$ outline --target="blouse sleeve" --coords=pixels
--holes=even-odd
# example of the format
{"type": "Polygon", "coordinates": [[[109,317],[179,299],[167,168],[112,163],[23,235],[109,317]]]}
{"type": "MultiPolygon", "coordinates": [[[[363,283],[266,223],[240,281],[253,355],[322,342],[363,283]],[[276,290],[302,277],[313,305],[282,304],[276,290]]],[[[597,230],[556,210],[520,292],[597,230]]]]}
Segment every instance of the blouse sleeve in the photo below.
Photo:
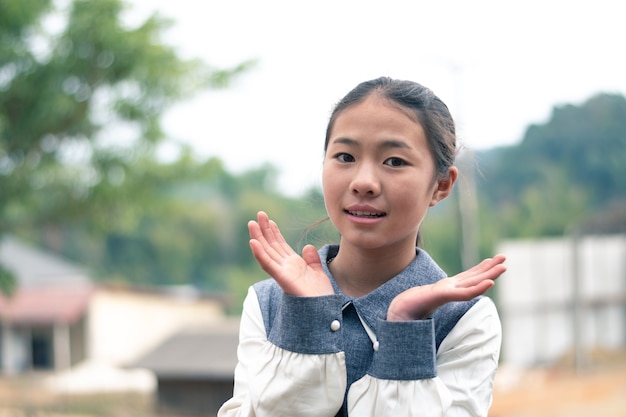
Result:
{"type": "Polygon", "coordinates": [[[495,306],[491,300],[485,297],[478,301],[458,322],[441,344],[435,356],[434,349],[434,338],[429,343],[425,334],[433,329],[428,320],[412,322],[387,323],[379,330],[380,355],[375,355],[371,371],[352,385],[348,394],[348,409],[350,415],[363,416],[439,416],[454,417],[487,416],[491,404],[493,383],[498,364],[501,340],[501,326],[495,306]],[[429,357],[432,361],[434,369],[427,364],[429,357]],[[410,339],[414,342],[409,344],[401,342],[410,339]],[[416,354],[421,360],[415,360],[416,354]]]}
{"type": "Polygon", "coordinates": [[[346,375],[345,358],[338,333],[341,315],[341,299],[337,296],[306,298],[285,296],[281,303],[281,309],[269,335],[266,333],[260,306],[253,288],[251,288],[244,302],[239,338],[238,361],[235,371],[235,381],[233,397],[222,406],[218,413],[218,417],[262,417],[269,416],[276,417],[289,416],[334,417],[341,406],[346,388],[346,375]]]}

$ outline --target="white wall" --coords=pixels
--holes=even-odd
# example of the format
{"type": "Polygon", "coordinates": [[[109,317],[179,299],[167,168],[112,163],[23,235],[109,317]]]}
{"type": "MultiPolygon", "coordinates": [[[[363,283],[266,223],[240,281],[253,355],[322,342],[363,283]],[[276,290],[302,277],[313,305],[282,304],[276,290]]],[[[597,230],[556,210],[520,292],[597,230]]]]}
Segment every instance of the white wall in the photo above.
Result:
{"type": "Polygon", "coordinates": [[[614,349],[626,345],[626,235],[608,236],[584,236],[577,239],[569,238],[505,241],[500,244],[497,252],[507,254],[507,272],[497,281],[498,305],[503,327],[503,344],[502,359],[504,363],[519,366],[528,366],[552,362],[573,351],[576,345],[577,335],[583,350],[598,348],[614,349]],[[575,305],[580,306],[580,315],[576,315],[575,305]]]}
{"type": "Polygon", "coordinates": [[[30,353],[30,335],[26,329],[20,327],[19,329],[0,323],[0,333],[1,331],[0,342],[2,343],[0,360],[2,360],[0,368],[0,373],[13,374],[21,373],[30,368],[30,360],[28,356],[30,353]]]}
{"type": "Polygon", "coordinates": [[[167,297],[162,294],[103,288],[99,288],[90,305],[88,318],[89,322],[88,349],[88,357],[99,362],[104,362],[116,366],[125,366],[154,348],[162,341],[176,331],[189,326],[199,326],[211,324],[224,317],[220,306],[217,302],[205,299],[167,297]]]}

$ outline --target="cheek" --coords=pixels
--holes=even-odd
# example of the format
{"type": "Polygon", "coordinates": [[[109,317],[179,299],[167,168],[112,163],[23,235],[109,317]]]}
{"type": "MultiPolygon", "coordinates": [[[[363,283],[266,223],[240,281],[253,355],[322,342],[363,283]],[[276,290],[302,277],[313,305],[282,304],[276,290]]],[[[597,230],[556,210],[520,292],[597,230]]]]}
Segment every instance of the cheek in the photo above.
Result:
{"type": "Polygon", "coordinates": [[[335,182],[329,172],[325,168],[322,173],[322,191],[325,203],[328,211],[329,206],[335,199],[335,195],[334,188],[336,188],[335,182]]]}
{"type": "Polygon", "coordinates": [[[325,207],[327,214],[334,225],[337,226],[336,221],[339,221],[343,212],[343,205],[346,185],[343,183],[342,178],[337,172],[332,170],[325,170],[322,174],[322,189],[325,207]]]}
{"type": "Polygon", "coordinates": [[[322,185],[322,189],[324,201],[326,205],[327,209],[331,209],[339,204],[339,200],[341,199],[341,195],[336,184],[332,181],[324,181],[322,185]]]}
{"type": "Polygon", "coordinates": [[[329,186],[333,183],[330,181],[330,177],[326,169],[323,169],[322,174],[321,181],[322,179],[322,191],[325,198],[326,200],[326,196],[329,190],[329,186]]]}
{"type": "Polygon", "coordinates": [[[423,183],[417,183],[414,181],[403,183],[394,183],[395,190],[394,194],[395,198],[391,205],[401,209],[413,218],[422,217],[431,205],[433,189],[429,187],[429,184],[423,183]]]}
{"type": "Polygon", "coordinates": [[[336,195],[338,191],[342,186],[342,177],[340,172],[331,162],[323,165],[322,174],[322,190],[325,197],[328,195],[336,195]]]}

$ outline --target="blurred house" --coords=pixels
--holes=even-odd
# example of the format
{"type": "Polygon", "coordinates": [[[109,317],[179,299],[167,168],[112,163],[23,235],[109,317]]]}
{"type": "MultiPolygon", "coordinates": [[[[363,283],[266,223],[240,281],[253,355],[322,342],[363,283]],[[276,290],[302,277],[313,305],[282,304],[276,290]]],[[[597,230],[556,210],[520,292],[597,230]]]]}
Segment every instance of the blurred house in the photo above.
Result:
{"type": "Polygon", "coordinates": [[[33,369],[63,369],[86,359],[86,339],[87,331],[86,320],[89,303],[93,295],[94,285],[84,269],[28,246],[13,238],[5,237],[0,243],[0,261],[4,267],[12,272],[17,280],[17,288],[15,293],[10,299],[0,294],[0,371],[11,374],[33,369]]]}
{"type": "Polygon", "coordinates": [[[14,374],[35,370],[55,371],[51,383],[55,388],[71,390],[96,390],[106,383],[106,388],[115,389],[114,374],[119,382],[131,380],[119,374],[125,365],[132,363],[173,334],[189,326],[207,326],[223,321],[225,301],[222,297],[207,295],[186,287],[168,288],[141,288],[123,285],[96,284],[86,270],[57,257],[9,237],[0,240],[0,262],[16,276],[18,284],[15,294],[10,298],[0,295],[0,373],[14,374]],[[105,369],[110,379],[103,378],[105,369]],[[96,369],[101,373],[99,378],[95,376],[96,369]],[[111,371],[118,370],[118,375],[111,371]]]}
{"type": "Polygon", "coordinates": [[[626,234],[610,235],[586,235],[547,239],[517,240],[503,241],[496,250],[507,255],[507,271],[498,281],[497,289],[498,307],[502,321],[503,333],[502,362],[507,365],[525,367],[554,363],[566,357],[572,358],[572,365],[583,366],[586,354],[595,350],[616,350],[626,348],[626,234]]]}
{"type": "Polygon", "coordinates": [[[237,349],[239,320],[233,320],[214,325],[186,329],[173,335],[152,351],[130,366],[149,369],[156,375],[157,382],[156,397],[158,410],[163,413],[210,416],[215,415],[220,406],[232,396],[234,380],[234,370],[237,363],[237,349]]]}

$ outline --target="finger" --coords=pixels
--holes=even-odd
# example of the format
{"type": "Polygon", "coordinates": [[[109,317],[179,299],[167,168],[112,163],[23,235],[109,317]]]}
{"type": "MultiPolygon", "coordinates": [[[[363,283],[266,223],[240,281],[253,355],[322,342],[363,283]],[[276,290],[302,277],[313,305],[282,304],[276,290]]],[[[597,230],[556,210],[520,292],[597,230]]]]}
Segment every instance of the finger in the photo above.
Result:
{"type": "Polygon", "coordinates": [[[269,256],[266,250],[258,240],[252,239],[249,242],[252,253],[257,262],[262,269],[271,276],[274,276],[274,272],[276,268],[276,264],[274,260],[269,256]]]}
{"type": "Polygon", "coordinates": [[[271,227],[269,218],[265,212],[260,211],[257,215],[257,220],[261,233],[267,242],[270,243],[274,241],[275,237],[271,227]]]}
{"type": "Polygon", "coordinates": [[[266,231],[268,228],[268,222],[269,222],[267,214],[261,211],[257,212],[257,221],[252,220],[248,222],[248,227],[251,237],[261,242],[267,242],[268,236],[266,235],[266,231]]]}
{"type": "Polygon", "coordinates": [[[251,238],[257,240],[264,240],[264,238],[262,235],[259,224],[255,221],[251,219],[248,223],[248,229],[250,237],[251,238]]]}
{"type": "Polygon", "coordinates": [[[272,260],[277,261],[282,257],[276,250],[273,245],[268,239],[272,239],[271,235],[268,237],[266,232],[263,231],[262,225],[264,222],[267,223],[267,217],[260,214],[257,222],[252,220],[248,222],[248,227],[251,240],[257,241],[258,245],[256,248],[257,251],[263,250],[272,260]]]}
{"type": "Polygon", "coordinates": [[[471,287],[477,285],[482,282],[489,280],[493,281],[497,279],[500,275],[506,271],[506,266],[499,264],[493,266],[489,269],[478,273],[469,274],[463,273],[456,277],[454,277],[456,282],[456,286],[461,287],[471,287]]]}
{"type": "Polygon", "coordinates": [[[280,231],[277,224],[270,219],[269,224],[275,244],[274,247],[277,252],[284,256],[290,256],[296,253],[287,242],[280,231]]]}
{"type": "Polygon", "coordinates": [[[264,235],[261,227],[258,222],[252,220],[248,222],[248,228],[251,240],[257,241],[261,247],[265,250],[272,250],[271,246],[264,235]]]}
{"type": "Polygon", "coordinates": [[[497,265],[502,264],[506,259],[505,255],[499,254],[491,258],[485,259],[481,262],[475,266],[465,272],[472,273],[481,273],[490,269],[497,265]]]}
{"type": "Polygon", "coordinates": [[[306,245],[302,250],[302,256],[306,263],[313,268],[317,270],[321,270],[321,260],[318,252],[316,248],[312,245],[306,245]]]}
{"type": "Polygon", "coordinates": [[[455,280],[462,282],[468,282],[468,286],[474,285],[475,283],[485,279],[495,279],[503,273],[507,268],[502,264],[507,258],[503,255],[497,255],[493,258],[489,258],[484,260],[477,265],[455,276],[455,280]]]}
{"type": "Polygon", "coordinates": [[[334,294],[334,289],[329,279],[324,272],[319,254],[317,250],[314,246],[309,244],[302,249],[302,256],[308,267],[317,273],[316,277],[312,283],[312,291],[309,295],[321,296],[334,294]]]}
{"type": "Polygon", "coordinates": [[[457,301],[465,300],[469,300],[483,294],[495,285],[495,282],[492,280],[484,280],[471,287],[467,288],[463,291],[459,292],[460,299],[459,297],[457,301]]]}
{"type": "Polygon", "coordinates": [[[470,300],[478,296],[483,294],[495,285],[495,281],[487,279],[475,283],[475,285],[467,286],[458,286],[453,288],[449,288],[442,293],[442,298],[445,302],[456,301],[463,301],[470,300]]]}
{"type": "Polygon", "coordinates": [[[284,257],[293,255],[295,253],[284,238],[277,225],[272,219],[271,221],[265,212],[259,212],[257,215],[261,231],[267,243],[276,253],[276,255],[284,257]]]}

